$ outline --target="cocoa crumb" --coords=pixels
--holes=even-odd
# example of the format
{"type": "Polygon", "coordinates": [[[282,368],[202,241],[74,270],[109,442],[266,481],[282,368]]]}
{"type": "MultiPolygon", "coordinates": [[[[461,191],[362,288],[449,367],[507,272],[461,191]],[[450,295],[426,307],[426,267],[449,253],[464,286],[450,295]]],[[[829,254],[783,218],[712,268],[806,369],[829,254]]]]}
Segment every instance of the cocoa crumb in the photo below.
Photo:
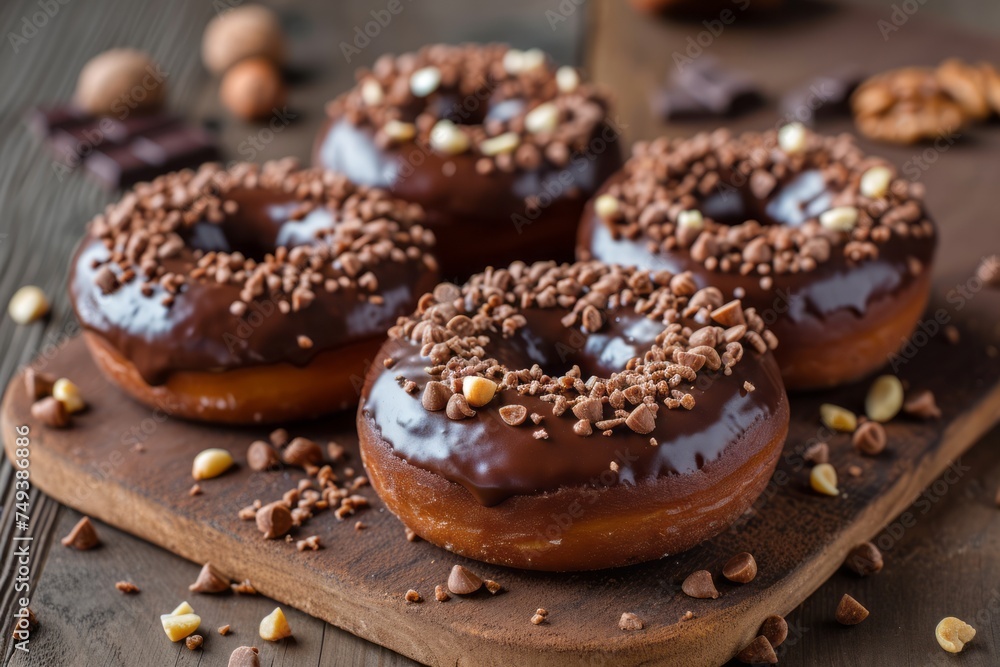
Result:
{"type": "Polygon", "coordinates": [[[218,630],[217,630],[220,635],[225,636],[229,634],[231,630],[231,625],[230,627],[229,623],[218,628],[218,630]]]}
{"type": "Polygon", "coordinates": [[[139,588],[133,583],[129,581],[120,581],[115,584],[116,589],[124,594],[136,594],[140,592],[139,588]]]}
{"type": "Polygon", "coordinates": [[[629,612],[623,612],[619,620],[618,627],[624,631],[633,631],[642,630],[644,627],[644,623],[636,614],[629,612]]]}
{"type": "Polygon", "coordinates": [[[195,634],[188,636],[185,640],[185,644],[188,649],[193,651],[198,649],[202,647],[204,640],[203,636],[195,634]]]}
{"type": "Polygon", "coordinates": [[[246,595],[256,595],[257,591],[248,578],[241,582],[232,584],[231,587],[234,593],[246,595]]]}
{"type": "Polygon", "coordinates": [[[416,590],[410,589],[405,594],[404,598],[407,603],[421,603],[423,600],[419,593],[416,590]]]}
{"type": "Polygon", "coordinates": [[[203,491],[199,484],[194,484],[189,490],[188,495],[192,497],[202,495],[203,491]]]}

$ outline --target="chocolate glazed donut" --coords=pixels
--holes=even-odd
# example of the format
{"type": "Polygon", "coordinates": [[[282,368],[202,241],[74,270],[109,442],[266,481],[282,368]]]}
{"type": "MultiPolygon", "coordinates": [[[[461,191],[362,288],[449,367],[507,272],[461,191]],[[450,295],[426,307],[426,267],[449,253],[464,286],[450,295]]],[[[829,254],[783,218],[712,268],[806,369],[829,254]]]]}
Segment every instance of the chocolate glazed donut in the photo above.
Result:
{"type": "Polygon", "coordinates": [[[775,351],[788,390],[826,388],[860,379],[884,365],[910,335],[927,303],[937,230],[923,209],[923,185],[898,178],[893,167],[881,159],[864,156],[848,136],[821,137],[792,124],[779,132],[751,133],[734,138],[722,130],[688,139],[662,140],[636,145],[634,155],[586,209],[579,233],[578,256],[671,271],[691,271],[699,286],[712,285],[741,296],[744,303],[755,308],[783,344],[775,351]]]}
{"type": "Polygon", "coordinates": [[[226,171],[217,165],[167,175],[138,187],[93,220],[73,260],[70,283],[72,301],[96,364],[106,376],[138,400],[179,417],[229,423],[275,422],[310,417],[355,406],[366,360],[372,359],[394,318],[413,309],[418,296],[436,283],[436,263],[428,253],[434,235],[421,226],[419,208],[391,198],[384,192],[355,186],[341,176],[319,170],[298,170],[290,160],[261,165],[239,164],[226,171]]]}
{"type": "Polygon", "coordinates": [[[361,454],[370,480],[388,508],[422,538],[461,555],[507,566],[550,571],[590,570],[637,563],[684,551],[722,531],[751,505],[769,481],[787,433],[790,407],[771,350],[776,341],[753,310],[743,311],[737,300],[725,304],[717,288],[696,289],[690,275],[625,269],[594,262],[560,266],[546,262],[477,274],[462,288],[444,282],[421,300],[417,314],[399,321],[368,374],[358,415],[361,454]]]}
{"type": "Polygon", "coordinates": [[[415,53],[380,58],[371,71],[359,70],[357,87],[328,104],[328,119],[315,142],[313,163],[345,174],[354,182],[385,188],[404,200],[419,203],[427,212],[427,225],[436,232],[442,275],[462,278],[488,265],[505,265],[514,260],[572,259],[575,231],[586,199],[622,164],[617,132],[609,118],[608,100],[569,66],[556,70],[539,50],[519,51],[500,45],[431,46],[415,53]]]}

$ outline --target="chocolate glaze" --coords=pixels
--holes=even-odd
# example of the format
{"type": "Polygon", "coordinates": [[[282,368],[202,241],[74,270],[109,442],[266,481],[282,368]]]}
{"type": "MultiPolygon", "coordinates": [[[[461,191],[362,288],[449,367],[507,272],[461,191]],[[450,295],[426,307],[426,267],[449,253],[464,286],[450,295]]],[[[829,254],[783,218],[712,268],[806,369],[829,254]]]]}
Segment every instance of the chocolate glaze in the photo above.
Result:
{"type": "MultiPolygon", "coordinates": [[[[100,241],[88,235],[75,253],[70,278],[70,289],[75,312],[84,327],[102,336],[135,366],[147,384],[162,384],[175,371],[214,371],[284,362],[304,367],[318,353],[362,340],[383,336],[398,316],[411,311],[418,297],[433,287],[436,277],[417,259],[399,263],[386,260],[372,270],[378,279],[384,304],[374,304],[364,299],[355,285],[332,293],[319,289],[309,307],[283,315],[273,301],[255,301],[243,317],[232,316],[228,308],[239,296],[240,287],[209,281],[189,280],[169,308],[160,302],[167,293],[158,286],[152,298],[141,295],[139,279],[123,285],[111,294],[103,294],[94,281],[93,260],[106,258],[109,252],[100,241]],[[309,336],[314,346],[303,350],[296,341],[299,335],[309,336]]],[[[262,190],[239,189],[226,195],[238,203],[238,212],[217,224],[202,221],[186,232],[187,247],[177,257],[162,261],[167,271],[186,274],[195,263],[194,250],[240,251],[258,260],[281,244],[290,247],[313,242],[315,231],[337,224],[336,212],[320,206],[300,221],[289,220],[289,215],[300,203],[289,194],[262,190]]]]}
{"type": "MultiPolygon", "coordinates": [[[[427,225],[437,236],[437,254],[445,278],[461,278],[488,265],[503,266],[515,260],[530,262],[543,259],[571,260],[572,244],[579,217],[587,200],[622,163],[617,133],[606,123],[599,126],[590,139],[588,150],[572,158],[567,167],[559,168],[545,161],[536,170],[479,174],[475,168],[478,154],[443,155],[413,142],[383,149],[376,145],[372,128],[355,126],[343,118],[331,117],[318,135],[314,148],[313,164],[342,173],[356,183],[390,190],[397,197],[423,205],[427,215],[427,225]],[[525,197],[540,197],[540,211],[526,209],[525,197]]],[[[518,100],[507,100],[493,107],[494,114],[518,100]]]]}
{"type": "MultiPolygon", "coordinates": [[[[694,387],[680,386],[696,398],[693,410],[661,408],[655,431],[644,436],[621,427],[608,438],[597,432],[588,437],[577,436],[572,429],[576,420],[569,411],[558,418],[552,415],[552,404],[507,389],[469,420],[453,421],[442,412],[429,412],[421,406],[420,393],[407,394],[395,379],[398,375],[417,382],[421,390],[426,382],[427,358],[419,355],[419,346],[406,340],[392,339],[383,348],[383,353],[396,361],[392,368],[372,367],[364,389],[361,413],[372,419],[397,456],[411,464],[440,475],[465,487],[482,505],[491,506],[513,496],[536,494],[579,485],[634,484],[637,480],[695,473],[708,463],[717,460],[752,424],[780,416],[780,406],[787,401],[777,365],[770,353],[762,356],[748,350],[730,376],[701,371],[694,387]],[[545,417],[537,427],[530,419],[518,427],[507,426],[500,417],[498,407],[513,402],[545,417]],[[549,439],[537,441],[531,433],[545,427],[549,439]],[[613,460],[621,467],[617,476],[605,474],[613,460]],[[748,393],[743,387],[744,381],[750,381],[757,390],[748,393]],[[655,437],[660,445],[650,446],[650,437],[655,437]]],[[[599,332],[588,335],[578,328],[568,329],[559,322],[566,310],[533,308],[523,312],[529,324],[508,340],[495,337],[486,351],[508,367],[525,368],[536,362],[552,375],[579,363],[585,377],[622,369],[629,358],[643,354],[662,327],[630,310],[619,311],[599,332]]],[[[605,417],[613,417],[610,406],[605,405],[605,417]]]]}
{"type": "MultiPolygon", "coordinates": [[[[710,272],[684,249],[650,252],[647,238],[628,239],[616,234],[608,223],[595,214],[591,203],[586,209],[579,232],[579,255],[620,264],[673,272],[692,271],[700,288],[710,284],[730,294],[739,286],[747,292],[742,301],[746,307],[755,307],[781,341],[791,340],[790,333],[799,339],[806,334],[835,339],[844,333],[825,329],[821,322],[835,312],[849,311],[858,319],[866,314],[871,304],[900,293],[912,285],[917,278],[909,270],[908,258],[916,258],[927,270],[933,259],[936,243],[935,237],[892,236],[888,243],[879,245],[879,257],[853,264],[844,255],[845,240],[831,244],[830,258],[809,272],[772,274],[773,288],[766,291],[759,286],[759,276],[743,276],[738,273],[710,272]],[[801,327],[812,324],[807,332],[801,327]]],[[[723,223],[734,224],[753,218],[764,224],[797,225],[829,208],[835,194],[824,186],[818,172],[809,170],[789,178],[765,200],[758,200],[744,187],[725,195],[714,194],[699,205],[704,215],[723,223]]],[[[723,173],[722,182],[733,181],[723,173]]]]}

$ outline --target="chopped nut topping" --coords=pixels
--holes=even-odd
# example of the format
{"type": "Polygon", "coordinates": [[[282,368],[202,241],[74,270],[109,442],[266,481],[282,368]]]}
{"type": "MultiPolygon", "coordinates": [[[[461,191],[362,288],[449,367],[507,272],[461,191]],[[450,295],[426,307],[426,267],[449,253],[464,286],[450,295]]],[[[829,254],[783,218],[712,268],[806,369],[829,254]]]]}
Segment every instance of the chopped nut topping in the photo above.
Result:
{"type": "Polygon", "coordinates": [[[17,290],[11,298],[8,304],[8,313],[17,324],[28,324],[42,318],[48,313],[50,306],[47,298],[42,290],[35,286],[26,286],[17,290]]]}
{"type": "Polygon", "coordinates": [[[871,386],[866,397],[865,408],[868,418],[877,422],[888,422],[896,416],[902,407],[904,396],[904,390],[901,382],[896,376],[884,375],[877,378],[871,386]]]}
{"type": "Polygon", "coordinates": [[[935,636],[940,646],[946,651],[950,653],[959,653],[964,649],[965,645],[975,637],[976,631],[972,626],[957,618],[953,617],[946,617],[940,621],[935,630],[935,636]]]}
{"type": "Polygon", "coordinates": [[[115,586],[117,590],[125,594],[136,594],[140,592],[138,587],[133,583],[129,581],[120,581],[116,582],[115,586]]]}
{"type": "Polygon", "coordinates": [[[644,623],[636,614],[629,612],[623,612],[619,621],[619,628],[624,631],[636,631],[644,628],[644,623]]]}
{"type": "Polygon", "coordinates": [[[830,463],[821,463],[814,466],[810,473],[810,483],[813,489],[822,494],[830,496],[839,496],[839,491],[837,484],[837,474],[835,469],[830,463]]]}
{"type": "Polygon", "coordinates": [[[420,595],[416,590],[410,589],[405,594],[404,598],[407,603],[419,603],[423,601],[422,597],[420,595]]]}

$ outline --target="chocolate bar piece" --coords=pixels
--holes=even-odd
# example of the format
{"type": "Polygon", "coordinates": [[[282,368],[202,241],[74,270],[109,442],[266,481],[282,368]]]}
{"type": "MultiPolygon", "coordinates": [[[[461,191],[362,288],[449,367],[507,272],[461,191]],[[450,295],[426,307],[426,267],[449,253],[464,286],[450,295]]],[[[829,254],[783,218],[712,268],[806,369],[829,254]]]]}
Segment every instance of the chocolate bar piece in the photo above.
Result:
{"type": "Polygon", "coordinates": [[[848,66],[827,74],[818,76],[802,86],[791,91],[782,98],[781,113],[790,121],[798,121],[812,126],[817,120],[847,115],[850,110],[849,100],[854,91],[866,77],[860,69],[854,66],[848,66]]]}
{"type": "Polygon", "coordinates": [[[663,89],[654,94],[652,101],[653,111],[666,120],[678,120],[735,116],[757,108],[764,100],[761,91],[751,78],[742,72],[726,69],[710,58],[701,58],[680,69],[671,79],[663,89]]]}
{"type": "Polygon", "coordinates": [[[213,136],[201,129],[188,126],[178,116],[158,113],[133,113],[122,119],[108,116],[91,116],[71,106],[34,108],[26,117],[27,126],[46,141],[56,158],[67,171],[81,164],[107,188],[126,187],[140,181],[149,180],[167,172],[199,165],[204,162],[219,160],[219,153],[213,136]]]}
{"type": "Polygon", "coordinates": [[[203,163],[219,160],[219,153],[213,137],[203,130],[183,125],[171,125],[134,139],[126,144],[110,146],[105,149],[95,151],[84,161],[88,172],[95,177],[107,188],[125,188],[138,182],[150,180],[161,174],[186,168],[193,168],[203,163]]]}

